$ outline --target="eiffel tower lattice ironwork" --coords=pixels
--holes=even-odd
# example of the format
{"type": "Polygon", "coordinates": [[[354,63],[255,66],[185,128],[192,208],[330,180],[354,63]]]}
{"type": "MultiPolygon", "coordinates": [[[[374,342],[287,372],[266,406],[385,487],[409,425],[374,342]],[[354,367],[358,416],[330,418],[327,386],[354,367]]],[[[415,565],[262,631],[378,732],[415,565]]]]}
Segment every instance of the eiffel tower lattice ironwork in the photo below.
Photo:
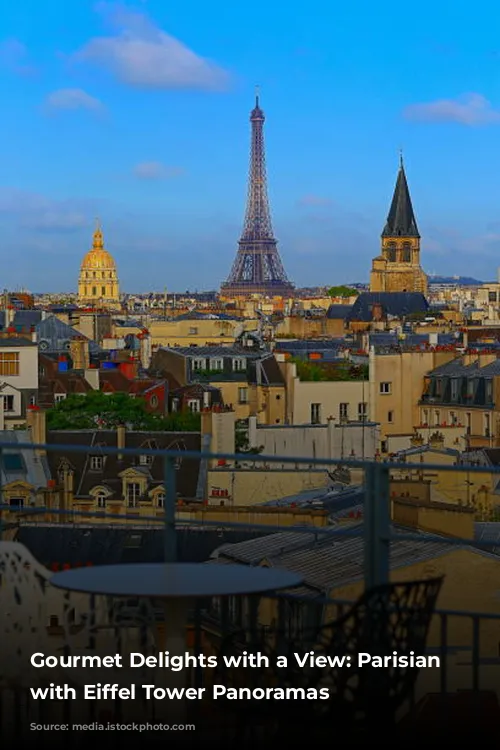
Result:
{"type": "Polygon", "coordinates": [[[264,128],[265,116],[259,104],[259,96],[257,92],[255,106],[250,115],[251,129],[251,148],[248,195],[244,225],[236,258],[227,281],[221,285],[221,293],[228,296],[258,293],[273,296],[287,296],[293,292],[294,286],[288,279],[279,254],[276,240],[273,233],[267,190],[264,136],[264,128]]]}

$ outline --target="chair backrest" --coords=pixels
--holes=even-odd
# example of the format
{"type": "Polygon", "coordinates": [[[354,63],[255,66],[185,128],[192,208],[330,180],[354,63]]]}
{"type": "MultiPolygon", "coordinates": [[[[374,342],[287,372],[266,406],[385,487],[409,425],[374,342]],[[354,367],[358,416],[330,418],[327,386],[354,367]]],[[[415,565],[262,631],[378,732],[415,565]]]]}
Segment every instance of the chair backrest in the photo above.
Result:
{"type": "Polygon", "coordinates": [[[318,650],[333,655],[345,654],[350,657],[350,668],[341,668],[330,670],[329,679],[337,698],[352,705],[353,710],[368,714],[394,713],[411,693],[420,669],[410,657],[425,656],[428,632],[443,578],[436,578],[400,583],[393,583],[367,590],[345,615],[338,620],[323,627],[320,632],[318,650]],[[382,668],[360,663],[359,653],[387,660],[382,668]],[[398,657],[407,657],[408,663],[403,663],[398,657]]]}
{"type": "Polygon", "coordinates": [[[30,669],[30,656],[41,647],[47,645],[46,593],[47,584],[52,574],[34,558],[27,548],[18,542],[0,541],[0,641],[2,645],[0,652],[0,679],[15,676],[30,669]]]}

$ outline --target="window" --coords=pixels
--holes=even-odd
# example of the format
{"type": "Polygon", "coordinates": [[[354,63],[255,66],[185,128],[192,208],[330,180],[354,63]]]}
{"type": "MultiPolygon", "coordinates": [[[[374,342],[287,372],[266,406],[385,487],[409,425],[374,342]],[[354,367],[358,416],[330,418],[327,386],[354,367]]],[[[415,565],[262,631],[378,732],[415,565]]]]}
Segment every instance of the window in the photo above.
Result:
{"type": "Polygon", "coordinates": [[[311,406],[311,423],[314,424],[320,424],[321,422],[321,404],[317,403],[312,403],[311,406]]]}
{"type": "Polygon", "coordinates": [[[391,382],[381,382],[380,385],[379,390],[380,394],[385,395],[387,395],[391,393],[391,382]]]}
{"type": "Polygon", "coordinates": [[[194,359],[193,358],[192,363],[193,370],[198,371],[207,369],[206,368],[206,360],[204,359],[194,359]]]}
{"type": "Polygon", "coordinates": [[[491,428],[490,415],[485,413],[484,418],[484,436],[489,438],[491,435],[491,428]]]}
{"type": "Polygon", "coordinates": [[[0,376],[8,377],[11,376],[18,376],[20,368],[19,357],[19,352],[0,352],[0,376]]]}
{"type": "Polygon", "coordinates": [[[388,411],[387,416],[387,421],[390,423],[394,422],[393,421],[394,413],[391,409],[391,411],[388,411]]]}
{"type": "Polygon", "coordinates": [[[153,394],[150,399],[150,404],[152,408],[156,408],[158,405],[159,401],[157,396],[153,394]]]}
{"type": "Polygon", "coordinates": [[[24,498],[20,497],[14,497],[9,499],[9,506],[14,509],[19,509],[24,507],[24,498]]]}
{"type": "Polygon", "coordinates": [[[104,465],[104,457],[102,456],[92,456],[90,462],[90,466],[91,470],[102,470],[102,469],[104,465]]]}
{"type": "Polygon", "coordinates": [[[153,462],[154,458],[154,456],[150,455],[141,455],[139,460],[140,464],[140,465],[147,466],[151,466],[153,462]]]}
{"type": "Polygon", "coordinates": [[[367,413],[368,411],[367,406],[368,406],[366,402],[362,402],[358,404],[358,420],[361,421],[366,421],[367,417],[367,413]]]}
{"type": "Polygon", "coordinates": [[[458,423],[458,418],[456,412],[452,411],[450,411],[449,414],[449,423],[452,425],[457,425],[458,423]]]}
{"type": "Polygon", "coordinates": [[[217,359],[211,359],[210,362],[210,369],[213,370],[223,370],[223,359],[219,358],[215,358],[217,359]]]}
{"type": "Polygon", "coordinates": [[[388,260],[391,262],[395,262],[396,260],[396,243],[392,242],[390,242],[388,246],[387,255],[388,260]]]}
{"type": "Polygon", "coordinates": [[[451,381],[451,400],[455,402],[458,398],[459,387],[459,383],[458,379],[454,378],[451,381]]]}
{"type": "Polygon", "coordinates": [[[165,493],[163,492],[159,492],[156,497],[156,503],[158,508],[164,508],[165,502],[165,493]]]}
{"type": "Polygon", "coordinates": [[[435,426],[439,426],[440,424],[440,411],[438,410],[437,409],[434,413],[434,424],[435,426]]]}
{"type": "Polygon", "coordinates": [[[196,413],[200,412],[200,401],[197,399],[189,399],[187,402],[187,406],[190,412],[196,413]]]}
{"type": "MultiPolygon", "coordinates": [[[[94,287],[92,287],[92,296],[97,296],[97,289],[94,285],[94,287]]],[[[95,276],[95,273],[94,274],[95,276]]]]}
{"type": "Polygon", "coordinates": [[[100,490],[96,496],[97,506],[97,507],[102,509],[106,508],[106,505],[107,497],[105,492],[101,490],[101,492],[100,490]]]}
{"type": "Polygon", "coordinates": [[[248,403],[248,388],[244,387],[240,387],[239,389],[238,387],[238,400],[240,404],[244,404],[248,403]]]}
{"type": "Polygon", "coordinates": [[[471,413],[467,413],[466,416],[466,434],[469,435],[471,434],[471,413]]]}
{"type": "Polygon", "coordinates": [[[36,396],[31,396],[29,402],[30,400],[30,405],[32,406],[36,405],[36,396]]]}
{"type": "Polygon", "coordinates": [[[57,393],[55,394],[54,395],[54,403],[56,404],[66,399],[66,394],[62,393],[57,393]]]}
{"type": "Polygon", "coordinates": [[[429,413],[427,409],[424,409],[422,412],[422,424],[427,426],[429,418],[429,413]]]}
{"type": "Polygon", "coordinates": [[[104,297],[106,294],[106,288],[107,287],[103,286],[101,288],[101,293],[104,297]]]}
{"type": "Polygon", "coordinates": [[[179,398],[173,398],[172,400],[172,404],[171,408],[172,412],[176,412],[179,411],[179,407],[180,403],[179,398]]]}
{"type": "Polygon", "coordinates": [[[497,301],[497,292],[493,291],[489,291],[488,294],[488,301],[492,303],[496,303],[497,301]]]}
{"type": "Polygon", "coordinates": [[[387,451],[388,445],[386,440],[382,440],[384,441],[381,441],[381,452],[383,453],[387,453],[387,451]]]}
{"type": "Polygon", "coordinates": [[[492,380],[488,379],[486,380],[485,389],[485,399],[488,404],[492,403],[493,399],[493,385],[492,380]]]}
{"type": "Polygon", "coordinates": [[[197,335],[198,333],[198,328],[196,327],[190,327],[189,330],[189,335],[197,335]]]}
{"type": "Polygon", "coordinates": [[[140,487],[139,483],[133,482],[127,483],[126,491],[127,501],[128,507],[134,508],[137,507],[140,495],[140,487]]]}
{"type": "Polygon", "coordinates": [[[240,359],[233,359],[233,371],[242,371],[246,370],[246,360],[242,358],[238,358],[240,359]]]}
{"type": "Polygon", "coordinates": [[[436,386],[435,395],[437,396],[441,396],[442,394],[442,381],[441,379],[437,379],[436,382],[436,386]]]}
{"type": "Polygon", "coordinates": [[[14,396],[12,395],[5,395],[3,397],[4,411],[6,412],[10,412],[14,411],[14,396]]]}
{"type": "Polygon", "coordinates": [[[347,403],[340,403],[339,406],[339,418],[344,421],[348,419],[348,414],[349,404],[347,403]]]}
{"type": "Polygon", "coordinates": [[[402,262],[406,263],[410,263],[411,261],[411,243],[407,242],[403,242],[402,258],[402,262]]]}

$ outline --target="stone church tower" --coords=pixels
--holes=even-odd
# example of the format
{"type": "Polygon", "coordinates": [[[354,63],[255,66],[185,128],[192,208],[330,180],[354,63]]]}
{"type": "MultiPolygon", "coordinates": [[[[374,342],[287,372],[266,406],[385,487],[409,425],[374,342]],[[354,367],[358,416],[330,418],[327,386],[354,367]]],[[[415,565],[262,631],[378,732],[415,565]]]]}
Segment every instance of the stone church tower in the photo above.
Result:
{"type": "Polygon", "coordinates": [[[387,221],[381,236],[381,254],[373,260],[370,281],[370,292],[418,292],[426,294],[427,290],[427,277],[420,265],[420,238],[412,205],[402,157],[395,189],[387,221]]]}

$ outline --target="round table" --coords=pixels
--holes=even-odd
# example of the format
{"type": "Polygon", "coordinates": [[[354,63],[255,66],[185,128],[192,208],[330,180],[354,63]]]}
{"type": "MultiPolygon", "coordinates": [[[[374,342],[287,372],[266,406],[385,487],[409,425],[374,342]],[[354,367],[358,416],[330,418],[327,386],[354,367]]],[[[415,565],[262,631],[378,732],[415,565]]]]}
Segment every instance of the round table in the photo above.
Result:
{"type": "MultiPolygon", "coordinates": [[[[215,597],[262,594],[295,587],[301,584],[303,579],[295,573],[279,569],[236,565],[196,563],[162,563],[158,564],[125,564],[74,569],[54,574],[50,580],[51,585],[61,589],[91,594],[121,597],[138,597],[164,600],[165,606],[165,649],[172,655],[184,655],[187,649],[186,636],[188,613],[198,599],[215,597]]],[[[169,672],[169,682],[172,687],[185,686],[185,671],[173,672],[169,672]]]]}

